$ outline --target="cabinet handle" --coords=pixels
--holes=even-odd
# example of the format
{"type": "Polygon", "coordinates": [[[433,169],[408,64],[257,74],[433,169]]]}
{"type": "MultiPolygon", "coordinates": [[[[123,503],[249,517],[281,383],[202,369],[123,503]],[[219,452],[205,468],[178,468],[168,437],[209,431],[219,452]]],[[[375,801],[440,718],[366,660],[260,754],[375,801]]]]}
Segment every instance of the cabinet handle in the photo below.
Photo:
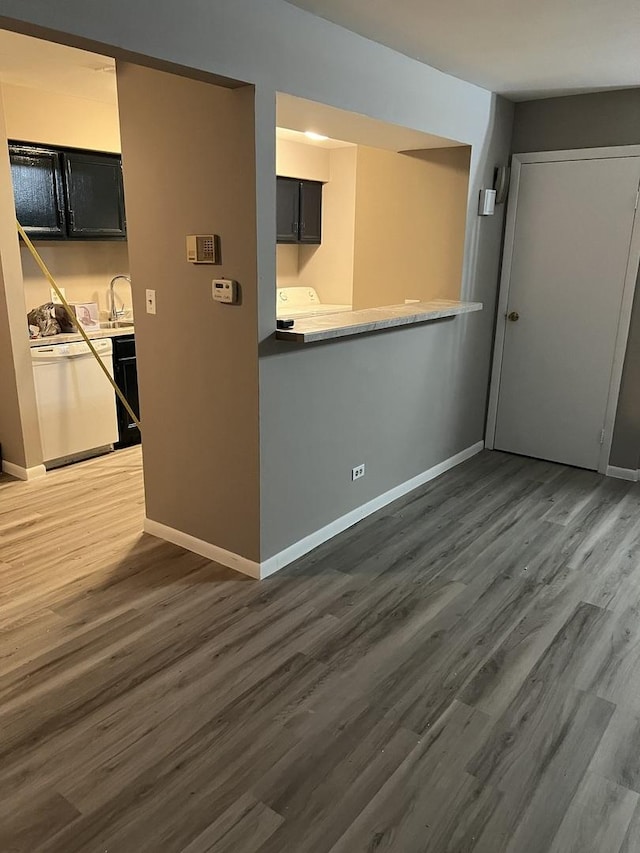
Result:
{"type": "Polygon", "coordinates": [[[69,208],[69,220],[71,228],[75,230],[75,215],[73,209],[69,208]]]}

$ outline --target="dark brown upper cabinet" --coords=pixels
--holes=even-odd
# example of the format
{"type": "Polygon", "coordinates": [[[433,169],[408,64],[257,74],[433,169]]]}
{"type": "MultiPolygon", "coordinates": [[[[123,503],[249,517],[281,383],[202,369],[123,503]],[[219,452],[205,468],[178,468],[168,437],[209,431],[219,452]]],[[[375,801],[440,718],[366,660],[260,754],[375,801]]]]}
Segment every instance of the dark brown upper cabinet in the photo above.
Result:
{"type": "Polygon", "coordinates": [[[9,149],[17,218],[31,238],[60,240],[69,239],[118,240],[126,239],[126,226],[121,161],[120,156],[106,153],[38,146],[27,143],[10,142],[9,149]]]}
{"type": "Polygon", "coordinates": [[[322,207],[322,183],[285,177],[277,177],[277,243],[288,243],[321,244],[322,207]]]}
{"type": "Polygon", "coordinates": [[[10,145],[10,162],[17,219],[24,228],[27,234],[34,238],[44,238],[65,239],[67,235],[64,195],[60,155],[58,151],[42,148],[10,145]]]}
{"type": "Polygon", "coordinates": [[[95,153],[66,152],[62,154],[68,213],[68,236],[95,239],[108,238],[124,238],[126,234],[121,160],[117,156],[95,153]]]}
{"type": "Polygon", "coordinates": [[[277,243],[299,243],[299,181],[289,178],[277,177],[277,243]]]}
{"type": "Polygon", "coordinates": [[[300,181],[300,243],[321,244],[322,220],[322,182],[300,181]]]}

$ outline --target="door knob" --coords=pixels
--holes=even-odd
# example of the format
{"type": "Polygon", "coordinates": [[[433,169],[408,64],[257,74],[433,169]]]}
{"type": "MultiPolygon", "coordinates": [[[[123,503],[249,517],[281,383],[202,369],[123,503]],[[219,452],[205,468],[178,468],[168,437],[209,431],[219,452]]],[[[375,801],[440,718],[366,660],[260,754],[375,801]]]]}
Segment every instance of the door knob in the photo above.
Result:
{"type": "Polygon", "coordinates": [[[515,311],[511,311],[507,316],[509,321],[515,322],[519,320],[519,313],[515,311]]]}

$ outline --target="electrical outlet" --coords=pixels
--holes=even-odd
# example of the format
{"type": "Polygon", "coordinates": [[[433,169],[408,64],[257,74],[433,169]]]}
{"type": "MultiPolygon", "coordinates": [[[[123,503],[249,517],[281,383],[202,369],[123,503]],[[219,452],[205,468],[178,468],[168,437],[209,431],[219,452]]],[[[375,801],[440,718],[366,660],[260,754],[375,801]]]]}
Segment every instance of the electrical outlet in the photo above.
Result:
{"type": "Polygon", "coordinates": [[[365,475],[365,465],[364,463],[357,466],[352,469],[352,482],[361,478],[365,475]]]}
{"type": "Polygon", "coordinates": [[[152,289],[146,289],[146,312],[149,314],[156,315],[156,291],[152,289]]]}

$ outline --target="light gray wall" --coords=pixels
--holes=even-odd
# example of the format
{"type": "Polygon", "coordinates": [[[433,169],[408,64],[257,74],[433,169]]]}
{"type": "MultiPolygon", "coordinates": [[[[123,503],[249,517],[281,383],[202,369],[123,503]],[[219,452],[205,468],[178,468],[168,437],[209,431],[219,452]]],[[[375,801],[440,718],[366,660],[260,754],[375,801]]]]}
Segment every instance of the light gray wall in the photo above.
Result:
{"type": "Polygon", "coordinates": [[[518,103],[515,107],[515,113],[512,146],[513,153],[637,144],[640,140],[640,88],[545,99],[518,103]]]}
{"type": "MultiPolygon", "coordinates": [[[[634,89],[539,100],[516,104],[513,130],[512,149],[514,153],[640,144],[640,88],[634,89]]],[[[637,287],[634,303],[610,458],[610,465],[637,470],[640,462],[640,293],[637,287]]]]}
{"type": "MultiPolygon", "coordinates": [[[[272,341],[274,297],[268,280],[260,318],[266,328],[261,345],[261,425],[262,550],[263,560],[353,509],[483,439],[502,225],[502,209],[496,217],[478,218],[476,214],[479,185],[491,185],[494,165],[506,162],[513,107],[501,99],[491,97],[483,123],[472,122],[464,135],[473,144],[462,298],[484,302],[484,311],[448,321],[301,348],[272,341]],[[352,466],[365,462],[367,475],[356,483],[350,481],[352,466]]],[[[413,121],[429,130],[429,109],[423,114],[421,105],[415,108],[413,121]]]]}
{"type": "MultiPolygon", "coordinates": [[[[483,438],[483,434],[503,214],[481,220],[476,215],[478,190],[492,183],[494,166],[506,162],[511,134],[512,106],[492,93],[442,73],[277,0],[173,0],[115,0],[101,7],[78,0],[0,0],[0,14],[12,18],[11,27],[28,30],[34,25],[71,34],[88,46],[112,45],[106,52],[127,57],[145,55],[255,84],[260,410],[261,551],[263,560],[361,504],[483,438]],[[461,319],[303,349],[275,342],[275,95],[277,90],[471,144],[471,167],[462,297],[484,301],[485,311],[461,319]],[[350,469],[360,461],[367,463],[367,476],[355,486],[350,482],[350,469]]],[[[194,457],[210,449],[194,447],[194,457]]]]}

